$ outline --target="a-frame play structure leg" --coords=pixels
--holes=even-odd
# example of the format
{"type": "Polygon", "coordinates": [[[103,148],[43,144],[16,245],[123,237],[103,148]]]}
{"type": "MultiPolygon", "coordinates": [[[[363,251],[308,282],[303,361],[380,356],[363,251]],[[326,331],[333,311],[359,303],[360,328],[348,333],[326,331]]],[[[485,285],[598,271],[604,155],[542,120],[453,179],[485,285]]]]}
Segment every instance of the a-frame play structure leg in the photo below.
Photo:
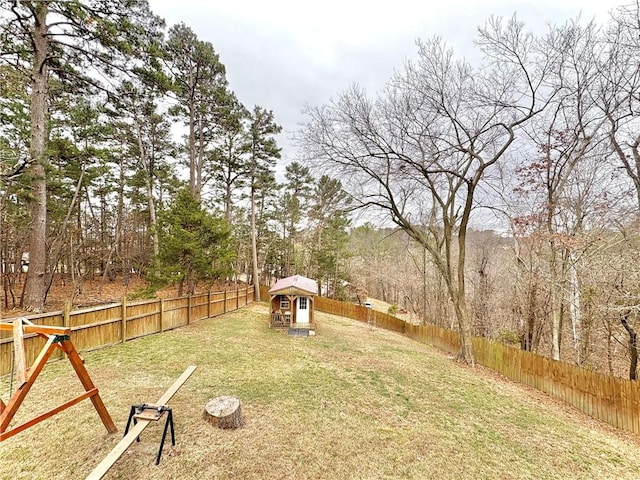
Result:
{"type": "Polygon", "coordinates": [[[0,330],[6,331],[11,330],[14,334],[14,355],[18,387],[11,397],[6,405],[0,400],[0,442],[88,398],[91,400],[106,429],[110,433],[115,433],[117,429],[99,395],[98,390],[93,383],[84,365],[83,360],[78,353],[70,339],[71,329],[41,325],[36,325],[23,318],[18,318],[11,323],[5,322],[0,322],[0,330]],[[56,349],[62,350],[70,361],[85,390],[83,394],[65,403],[22,424],[9,429],[9,425],[44,366],[56,349]],[[24,333],[35,333],[46,339],[46,343],[31,368],[26,368],[26,359],[24,345],[24,333]]]}

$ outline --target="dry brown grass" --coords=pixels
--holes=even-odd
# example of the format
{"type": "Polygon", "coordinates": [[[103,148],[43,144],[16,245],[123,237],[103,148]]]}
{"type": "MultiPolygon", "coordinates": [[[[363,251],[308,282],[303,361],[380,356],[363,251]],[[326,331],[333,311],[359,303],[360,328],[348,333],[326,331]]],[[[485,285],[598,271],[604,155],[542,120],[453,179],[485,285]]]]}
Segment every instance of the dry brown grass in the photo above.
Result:
{"type": "MultiPolygon", "coordinates": [[[[123,345],[86,354],[86,365],[118,427],[123,430],[131,403],[154,402],[190,363],[199,368],[170,403],[175,414],[177,447],[166,446],[160,466],[153,465],[162,425],[151,425],[110,471],[106,479],[462,479],[632,479],[640,474],[640,442],[634,437],[619,433],[532,390],[519,387],[483,369],[468,369],[429,347],[388,332],[334,316],[318,314],[318,336],[298,339],[267,327],[267,307],[261,304],[164,334],[143,338],[123,345]],[[241,399],[247,426],[237,431],[217,430],[200,418],[206,400],[219,395],[235,395],[241,399]]],[[[82,403],[0,444],[0,479],[83,479],[120,439],[120,435],[107,435],[89,401],[82,403]]],[[[23,419],[69,397],[80,388],[66,361],[47,365],[19,416],[23,419]]],[[[0,383],[0,393],[6,398],[8,386],[0,383]]]]}

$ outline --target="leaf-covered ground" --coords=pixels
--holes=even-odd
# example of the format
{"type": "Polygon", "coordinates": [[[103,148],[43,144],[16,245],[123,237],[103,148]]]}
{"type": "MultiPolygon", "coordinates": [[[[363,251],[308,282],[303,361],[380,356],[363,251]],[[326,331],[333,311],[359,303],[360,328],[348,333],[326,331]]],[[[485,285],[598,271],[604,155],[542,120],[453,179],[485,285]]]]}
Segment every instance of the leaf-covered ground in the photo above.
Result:
{"type": "MultiPolygon", "coordinates": [[[[85,354],[86,364],[118,428],[123,431],[131,404],[156,401],[189,364],[199,367],[170,403],[175,414],[177,447],[166,446],[160,466],[153,465],[163,424],[150,426],[104,478],[111,479],[462,479],[634,479],[640,475],[640,441],[581,414],[533,390],[517,386],[484,369],[463,367],[434,349],[389,332],[330,315],[316,314],[319,326],[316,337],[298,338],[267,328],[267,306],[258,303],[243,310],[193,324],[177,330],[85,354]],[[241,399],[247,426],[235,431],[217,430],[200,418],[206,400],[221,395],[234,395],[241,399]]],[[[121,438],[106,433],[90,403],[86,401],[0,444],[0,479],[61,479],[84,478],[121,438]]],[[[67,362],[56,362],[46,367],[20,413],[22,421],[82,391],[67,362]]],[[[6,401],[9,385],[0,383],[0,394],[6,401]]]]}

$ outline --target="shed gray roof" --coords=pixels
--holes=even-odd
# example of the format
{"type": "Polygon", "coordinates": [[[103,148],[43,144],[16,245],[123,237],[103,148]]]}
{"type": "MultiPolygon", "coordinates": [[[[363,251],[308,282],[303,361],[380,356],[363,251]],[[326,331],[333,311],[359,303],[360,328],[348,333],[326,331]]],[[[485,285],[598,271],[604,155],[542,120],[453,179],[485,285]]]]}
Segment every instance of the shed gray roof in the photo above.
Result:
{"type": "Polygon", "coordinates": [[[292,287],[298,290],[304,291],[314,295],[318,295],[318,286],[316,281],[300,275],[295,275],[278,280],[274,286],[270,288],[269,293],[275,293],[292,287]]]}

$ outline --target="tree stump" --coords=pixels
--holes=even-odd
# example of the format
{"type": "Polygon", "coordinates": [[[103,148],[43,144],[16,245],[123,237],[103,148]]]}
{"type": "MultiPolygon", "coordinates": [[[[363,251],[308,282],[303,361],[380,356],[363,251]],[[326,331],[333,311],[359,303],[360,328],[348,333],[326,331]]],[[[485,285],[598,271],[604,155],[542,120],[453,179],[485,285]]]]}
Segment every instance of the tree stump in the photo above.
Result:
{"type": "Polygon", "coordinates": [[[221,396],[209,400],[205,406],[203,413],[203,417],[206,421],[219,428],[226,429],[235,429],[244,426],[244,419],[242,413],[241,404],[238,398],[231,396],[221,396]]]}

